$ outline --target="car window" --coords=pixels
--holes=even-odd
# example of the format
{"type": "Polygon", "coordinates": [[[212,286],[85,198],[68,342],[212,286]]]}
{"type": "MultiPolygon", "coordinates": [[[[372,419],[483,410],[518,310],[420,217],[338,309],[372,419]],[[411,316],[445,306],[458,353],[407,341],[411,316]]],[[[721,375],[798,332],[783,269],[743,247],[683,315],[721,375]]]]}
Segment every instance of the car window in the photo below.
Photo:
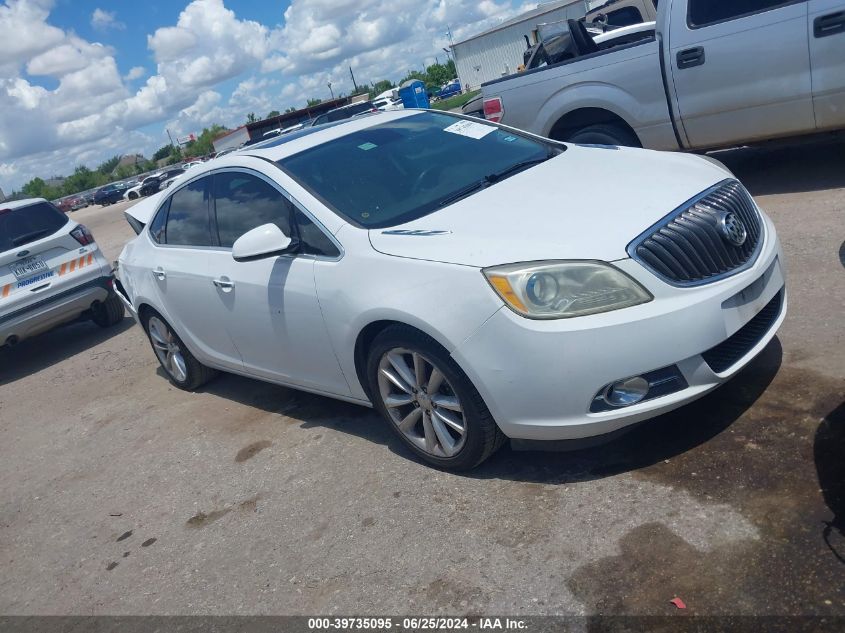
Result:
{"type": "Polygon", "coordinates": [[[344,219],[366,228],[383,228],[414,220],[430,213],[458,198],[488,186],[563,151],[562,147],[488,124],[441,113],[426,111],[353,132],[282,159],[278,165],[344,219]]]}
{"type": "Polygon", "coordinates": [[[209,178],[205,177],[191,183],[178,191],[171,197],[165,232],[166,243],[170,245],[189,246],[211,246],[212,242],[209,221],[207,187],[209,178]]]}
{"type": "Polygon", "coordinates": [[[250,230],[267,223],[273,223],[289,236],[299,235],[301,253],[334,257],[339,255],[339,250],[322,229],[303,213],[285,196],[261,178],[240,172],[230,172],[215,175],[213,189],[218,237],[221,246],[230,248],[238,238],[250,230]],[[293,218],[295,229],[290,226],[293,218]]]}
{"type": "Polygon", "coordinates": [[[691,27],[699,27],[730,20],[779,7],[791,4],[795,4],[795,0],[732,0],[728,2],[715,2],[711,0],[690,0],[688,7],[688,22],[691,27]]]}
{"type": "Polygon", "coordinates": [[[230,248],[237,239],[252,229],[271,222],[279,227],[286,235],[292,236],[291,225],[291,216],[294,208],[291,202],[276,189],[260,178],[241,172],[229,172],[214,175],[213,189],[218,237],[221,246],[230,248]]]}
{"type": "Polygon", "coordinates": [[[4,209],[0,202],[0,252],[20,247],[48,236],[56,232],[68,222],[68,218],[50,203],[46,202],[41,202],[30,205],[11,209],[4,209]]]}
{"type": "Polygon", "coordinates": [[[157,213],[150,224],[149,232],[154,242],[162,244],[166,243],[165,232],[167,214],[170,204],[169,198],[157,213]]]}
{"type": "Polygon", "coordinates": [[[627,7],[613,11],[609,11],[607,14],[607,23],[609,26],[622,27],[642,23],[643,19],[639,10],[635,7],[627,7]]]}

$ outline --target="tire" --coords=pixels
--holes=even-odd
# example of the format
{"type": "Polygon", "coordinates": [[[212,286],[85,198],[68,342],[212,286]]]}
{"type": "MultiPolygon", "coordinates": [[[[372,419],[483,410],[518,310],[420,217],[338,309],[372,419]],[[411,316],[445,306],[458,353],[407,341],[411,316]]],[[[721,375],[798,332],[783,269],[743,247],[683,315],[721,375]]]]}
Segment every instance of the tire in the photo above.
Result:
{"type": "Polygon", "coordinates": [[[576,131],[571,134],[567,141],[572,143],[602,145],[634,147],[641,147],[641,144],[635,134],[621,126],[613,124],[594,124],[576,131]]]}
{"type": "Polygon", "coordinates": [[[187,391],[192,391],[206,383],[217,375],[217,371],[202,364],[195,358],[161,315],[153,311],[149,311],[144,315],[143,325],[154,353],[159,361],[168,379],[175,387],[187,391]],[[182,363],[173,364],[169,367],[165,358],[173,358],[161,346],[158,340],[166,345],[170,343],[182,359],[182,363]],[[166,335],[160,330],[161,326],[167,331],[166,335]],[[151,333],[151,326],[155,333],[151,333]],[[171,367],[177,368],[175,372],[171,367]]]}
{"type": "Polygon", "coordinates": [[[423,460],[439,468],[458,471],[472,469],[490,457],[506,440],[475,387],[445,349],[430,337],[411,327],[396,325],[387,328],[376,337],[368,351],[367,374],[372,402],[389,426],[410,449],[423,460]],[[441,374],[433,393],[426,393],[435,381],[435,370],[441,374]],[[417,380],[417,364],[422,360],[422,380],[417,380]],[[403,362],[405,373],[400,373],[394,364],[403,362]],[[416,384],[401,380],[402,375],[416,384]],[[385,399],[392,401],[389,407],[385,399]]]}
{"type": "Polygon", "coordinates": [[[129,200],[133,200],[138,198],[139,197],[137,193],[135,192],[129,192],[128,197],[129,200]]]}
{"type": "Polygon", "coordinates": [[[92,308],[92,321],[102,328],[110,327],[122,321],[125,315],[125,309],[121,300],[114,292],[110,292],[108,298],[103,302],[99,303],[92,308]]]}

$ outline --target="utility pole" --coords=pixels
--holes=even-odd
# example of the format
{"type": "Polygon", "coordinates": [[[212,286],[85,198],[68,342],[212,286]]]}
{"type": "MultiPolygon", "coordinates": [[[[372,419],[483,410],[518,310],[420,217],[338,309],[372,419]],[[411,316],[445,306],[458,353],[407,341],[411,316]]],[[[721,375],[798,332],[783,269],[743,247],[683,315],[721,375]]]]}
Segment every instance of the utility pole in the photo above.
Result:
{"type": "Polygon", "coordinates": [[[358,91],[358,87],[352,70],[350,65],[349,69],[350,73],[352,79],[355,92],[356,94],[358,91]]]}
{"type": "Polygon", "coordinates": [[[332,87],[332,83],[330,82],[327,83],[328,87],[330,90],[332,100],[334,100],[334,97],[332,87]]]}
{"type": "Polygon", "coordinates": [[[175,144],[173,142],[173,140],[171,135],[169,131],[170,130],[166,128],[167,135],[168,135],[171,146],[175,146],[175,144]]]}

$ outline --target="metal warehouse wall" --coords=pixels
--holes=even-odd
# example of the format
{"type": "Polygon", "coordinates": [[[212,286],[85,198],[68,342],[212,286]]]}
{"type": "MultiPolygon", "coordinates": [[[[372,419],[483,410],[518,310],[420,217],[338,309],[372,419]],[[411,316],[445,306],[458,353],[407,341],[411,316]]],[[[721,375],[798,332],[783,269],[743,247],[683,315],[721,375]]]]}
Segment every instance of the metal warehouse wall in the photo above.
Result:
{"type": "Polygon", "coordinates": [[[585,6],[583,2],[576,2],[572,5],[563,6],[541,15],[529,17],[523,21],[463,42],[457,43],[452,47],[456,65],[456,69],[462,85],[466,89],[476,89],[483,83],[515,72],[523,60],[523,53],[526,47],[523,35],[531,37],[538,24],[567,19],[576,19],[585,16],[585,6]]]}

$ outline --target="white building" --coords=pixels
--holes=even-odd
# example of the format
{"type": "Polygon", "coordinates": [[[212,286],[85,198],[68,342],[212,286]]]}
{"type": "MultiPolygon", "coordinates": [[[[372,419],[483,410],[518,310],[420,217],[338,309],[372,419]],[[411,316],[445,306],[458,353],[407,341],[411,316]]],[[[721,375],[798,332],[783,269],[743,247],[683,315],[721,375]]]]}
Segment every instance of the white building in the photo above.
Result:
{"type": "Polygon", "coordinates": [[[539,5],[536,9],[523,13],[481,33],[452,45],[457,72],[463,88],[475,90],[482,84],[517,71],[517,67],[523,63],[523,53],[527,48],[525,36],[533,43],[537,42],[536,32],[538,25],[568,19],[578,19],[584,17],[587,11],[587,2],[583,0],[558,0],[539,5]]]}

